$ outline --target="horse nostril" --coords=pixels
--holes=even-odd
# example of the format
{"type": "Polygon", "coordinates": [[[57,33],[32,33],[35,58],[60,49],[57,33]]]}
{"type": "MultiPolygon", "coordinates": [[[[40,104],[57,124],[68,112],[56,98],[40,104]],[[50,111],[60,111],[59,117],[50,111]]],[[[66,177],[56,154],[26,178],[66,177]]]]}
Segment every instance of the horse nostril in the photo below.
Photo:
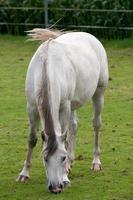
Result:
{"type": "Polygon", "coordinates": [[[49,191],[52,191],[53,188],[52,185],[49,185],[49,191]]]}
{"type": "Polygon", "coordinates": [[[63,185],[61,184],[57,187],[53,187],[53,185],[49,185],[49,187],[48,187],[50,192],[55,193],[53,194],[57,194],[61,193],[62,189],[63,189],[63,185]]]}
{"type": "Polygon", "coordinates": [[[60,188],[63,189],[63,185],[61,184],[60,183],[60,188]]]}

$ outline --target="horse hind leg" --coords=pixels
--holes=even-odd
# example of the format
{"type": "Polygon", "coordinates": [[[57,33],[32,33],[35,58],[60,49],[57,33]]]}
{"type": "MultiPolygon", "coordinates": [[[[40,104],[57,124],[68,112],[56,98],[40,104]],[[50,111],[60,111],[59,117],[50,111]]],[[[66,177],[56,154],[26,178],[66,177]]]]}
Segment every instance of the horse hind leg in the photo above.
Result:
{"type": "Polygon", "coordinates": [[[37,141],[37,133],[39,121],[39,116],[37,110],[28,105],[27,107],[28,109],[29,120],[30,128],[28,143],[28,149],[26,159],[24,163],[24,166],[17,179],[16,180],[21,182],[25,182],[26,180],[30,178],[29,173],[32,163],[32,159],[33,149],[36,145],[37,141]]]}
{"type": "Polygon", "coordinates": [[[93,126],[95,135],[94,152],[94,156],[92,164],[92,169],[96,171],[102,170],[101,169],[100,155],[99,138],[99,132],[101,125],[101,113],[104,103],[104,88],[102,87],[98,87],[96,90],[96,91],[93,97],[93,105],[94,109],[93,122],[93,126]]]}

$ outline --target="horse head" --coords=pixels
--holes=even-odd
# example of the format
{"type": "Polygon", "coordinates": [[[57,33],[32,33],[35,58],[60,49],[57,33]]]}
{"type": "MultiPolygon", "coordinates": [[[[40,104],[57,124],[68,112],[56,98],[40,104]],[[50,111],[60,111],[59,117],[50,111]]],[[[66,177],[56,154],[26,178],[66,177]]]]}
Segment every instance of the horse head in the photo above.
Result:
{"type": "Polygon", "coordinates": [[[65,168],[67,160],[67,152],[65,148],[65,142],[66,134],[64,134],[60,136],[52,135],[52,134],[47,135],[44,133],[42,134],[43,144],[43,161],[46,169],[46,173],[48,181],[48,187],[50,192],[56,193],[60,193],[65,186],[70,183],[70,182],[67,176],[66,168],[65,168]]]}

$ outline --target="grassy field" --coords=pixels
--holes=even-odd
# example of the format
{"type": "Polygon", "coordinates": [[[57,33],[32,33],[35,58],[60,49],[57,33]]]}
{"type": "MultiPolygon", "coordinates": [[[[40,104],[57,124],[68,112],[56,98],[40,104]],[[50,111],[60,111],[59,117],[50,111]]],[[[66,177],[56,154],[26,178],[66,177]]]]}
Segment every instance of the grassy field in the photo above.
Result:
{"type": "Polygon", "coordinates": [[[27,140],[28,126],[26,110],[26,102],[24,92],[24,82],[28,64],[38,45],[37,43],[26,43],[24,37],[15,37],[5,35],[7,36],[0,36],[0,200],[80,200],[133,200],[133,40],[113,41],[104,41],[103,43],[107,51],[109,61],[110,79],[109,86],[105,94],[105,106],[103,114],[103,125],[101,131],[101,158],[103,170],[97,173],[90,170],[91,162],[92,162],[93,136],[93,132],[91,122],[92,105],[89,103],[78,111],[79,121],[80,120],[77,140],[76,153],[76,158],[70,178],[72,185],[59,195],[50,194],[47,189],[47,182],[41,158],[41,139],[40,134],[38,144],[34,152],[33,163],[31,171],[31,180],[25,184],[15,182],[16,177],[21,170],[25,156],[27,147],[27,140]]]}

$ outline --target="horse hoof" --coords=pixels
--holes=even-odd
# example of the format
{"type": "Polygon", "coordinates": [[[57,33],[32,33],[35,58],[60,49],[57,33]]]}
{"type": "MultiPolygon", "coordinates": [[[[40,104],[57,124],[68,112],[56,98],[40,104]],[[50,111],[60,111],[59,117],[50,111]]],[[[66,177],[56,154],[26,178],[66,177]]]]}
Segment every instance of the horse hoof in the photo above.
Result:
{"type": "Polygon", "coordinates": [[[96,171],[100,171],[102,169],[101,164],[95,163],[93,163],[92,166],[92,170],[96,171]]]}
{"type": "Polygon", "coordinates": [[[27,182],[30,178],[29,176],[21,175],[19,175],[16,180],[18,182],[22,182],[23,183],[27,182]]]}

